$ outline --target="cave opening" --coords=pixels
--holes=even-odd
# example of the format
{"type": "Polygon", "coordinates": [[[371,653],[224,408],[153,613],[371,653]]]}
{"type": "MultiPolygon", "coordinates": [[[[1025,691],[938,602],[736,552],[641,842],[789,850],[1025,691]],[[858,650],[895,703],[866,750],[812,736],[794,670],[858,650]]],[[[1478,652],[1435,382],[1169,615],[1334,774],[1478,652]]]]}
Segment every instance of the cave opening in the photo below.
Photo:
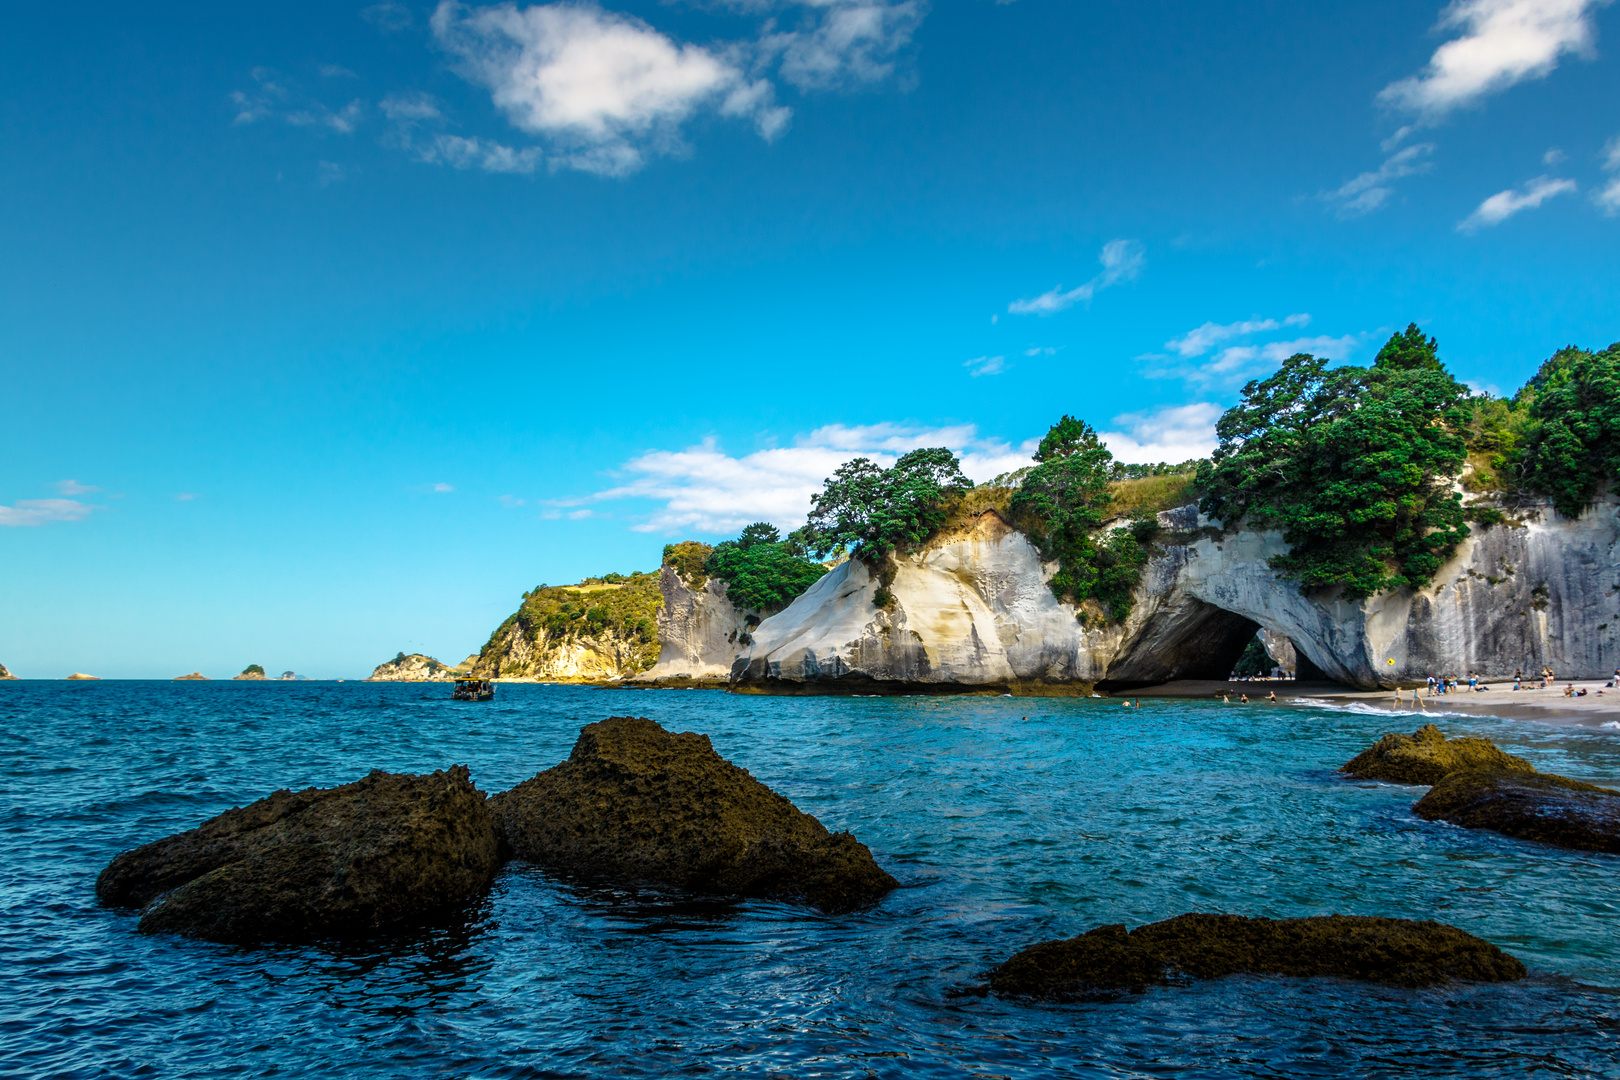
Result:
{"type": "Polygon", "coordinates": [[[1190,600],[1150,618],[1110,666],[1097,688],[1103,691],[1128,691],[1180,680],[1226,681],[1249,649],[1256,653],[1245,666],[1267,675],[1272,667],[1293,668],[1296,681],[1329,681],[1325,675],[1296,644],[1281,634],[1265,632],[1256,621],[1200,600],[1190,600]]]}

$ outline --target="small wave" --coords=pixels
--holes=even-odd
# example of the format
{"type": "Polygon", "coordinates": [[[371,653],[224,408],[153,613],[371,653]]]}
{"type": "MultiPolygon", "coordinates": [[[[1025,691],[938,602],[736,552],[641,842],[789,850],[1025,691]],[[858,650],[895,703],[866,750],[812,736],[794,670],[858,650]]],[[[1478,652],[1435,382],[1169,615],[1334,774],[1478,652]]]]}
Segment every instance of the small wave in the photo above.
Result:
{"type": "Polygon", "coordinates": [[[1600,727],[1607,729],[1620,731],[1620,721],[1609,721],[1601,724],[1600,727]]]}

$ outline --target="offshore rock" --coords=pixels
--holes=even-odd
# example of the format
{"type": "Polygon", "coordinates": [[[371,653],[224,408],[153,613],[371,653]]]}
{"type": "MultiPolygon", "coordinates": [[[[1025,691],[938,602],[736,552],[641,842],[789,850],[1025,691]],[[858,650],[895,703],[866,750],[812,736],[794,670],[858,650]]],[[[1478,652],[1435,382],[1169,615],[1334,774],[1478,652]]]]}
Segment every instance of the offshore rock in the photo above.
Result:
{"type": "Polygon", "coordinates": [[[17,679],[17,677],[8,671],[3,664],[0,664],[0,681],[17,679]]]}
{"type": "Polygon", "coordinates": [[[1502,982],[1525,977],[1524,964],[1491,944],[1449,925],[1428,921],[1340,915],[1277,920],[1195,912],[1128,931],[1123,925],[1102,926],[1076,938],[1038,944],[1020,951],[990,972],[990,990],[1011,996],[1061,1000],[1106,997],[1190,978],[1211,979],[1242,973],[1304,977],[1327,976],[1418,988],[1453,981],[1502,982]]]}
{"type": "Polygon", "coordinates": [[[210,681],[199,672],[195,672],[177,677],[171,681],[210,681]]]}
{"type": "Polygon", "coordinates": [[[1620,853],[1620,792],[1555,775],[1533,772],[1475,769],[1448,773],[1412,809],[1425,820],[1443,820],[1465,828],[1493,830],[1508,836],[1580,850],[1620,853]]]}
{"type": "Polygon", "coordinates": [[[566,761],[490,799],[508,844],[515,856],[558,870],[675,885],[702,892],[807,900],[826,911],[842,911],[875,902],[899,884],[876,864],[867,848],[847,832],[831,833],[818,821],[715,752],[706,735],[669,732],[646,718],[615,717],[585,726],[566,761]]]}
{"type": "Polygon", "coordinates": [[[1450,773],[1463,770],[1530,774],[1536,771],[1527,760],[1502,751],[1486,739],[1466,736],[1447,739],[1434,724],[1426,724],[1409,736],[1395,733],[1386,734],[1371,747],[1341,767],[1340,771],[1359,778],[1417,785],[1435,785],[1450,773]]]}
{"type": "Polygon", "coordinates": [[[473,786],[466,765],[426,775],[405,775],[374,771],[360,781],[328,789],[280,790],[245,807],[230,810],[193,829],[118,855],[97,879],[96,892],[103,905],[143,907],[139,928],[142,932],[169,932],[219,942],[299,941],[316,937],[362,935],[433,917],[475,898],[489,886],[500,864],[499,840],[484,795],[473,786]]]}
{"type": "Polygon", "coordinates": [[[100,681],[100,677],[95,676],[83,673],[72,673],[65,677],[66,680],[89,681],[100,681]]]}

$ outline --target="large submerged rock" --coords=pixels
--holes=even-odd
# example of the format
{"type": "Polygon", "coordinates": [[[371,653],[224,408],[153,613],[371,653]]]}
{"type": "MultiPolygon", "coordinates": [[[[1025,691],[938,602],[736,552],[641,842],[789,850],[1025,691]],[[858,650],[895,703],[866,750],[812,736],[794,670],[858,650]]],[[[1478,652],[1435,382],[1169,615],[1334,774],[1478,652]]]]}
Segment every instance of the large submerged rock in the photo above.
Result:
{"type": "Polygon", "coordinates": [[[514,855],[557,870],[676,885],[697,891],[808,900],[827,911],[840,911],[874,902],[899,884],[876,864],[867,848],[847,832],[831,833],[821,823],[715,752],[706,735],[671,732],[645,718],[617,717],[583,727],[568,760],[490,799],[514,855]]]}
{"type": "Polygon", "coordinates": [[[1451,926],[1431,921],[1338,915],[1277,920],[1195,912],[1128,931],[1123,925],[1102,926],[1073,939],[1047,942],[1023,949],[991,971],[989,989],[1001,994],[1060,1000],[1112,995],[1189,978],[1210,979],[1241,973],[1302,977],[1329,976],[1410,987],[1430,986],[1451,981],[1501,982],[1525,977],[1524,964],[1489,943],[1451,926]]]}
{"type": "Polygon", "coordinates": [[[1515,838],[1538,841],[1572,849],[1620,853],[1620,792],[1555,775],[1536,772],[1473,769],[1453,772],[1441,779],[1413,808],[1415,814],[1428,820],[1442,820],[1466,828],[1492,830],[1515,838]]]}
{"type": "Polygon", "coordinates": [[[137,848],[116,857],[97,879],[97,896],[106,905],[144,907],[138,928],[144,932],[170,932],[220,942],[298,941],[315,937],[365,934],[434,916],[475,898],[489,886],[500,864],[499,839],[484,795],[473,786],[466,765],[426,775],[405,775],[374,771],[359,781],[328,789],[282,790],[249,805],[227,811],[196,828],[137,848]]]}
{"type": "Polygon", "coordinates": [[[1449,774],[1461,770],[1481,770],[1495,772],[1534,773],[1534,767],[1525,759],[1505,753],[1487,739],[1465,736],[1448,739],[1434,724],[1425,724],[1409,736],[1397,733],[1386,734],[1371,747],[1341,767],[1340,771],[1358,778],[1417,785],[1435,785],[1449,774]]]}

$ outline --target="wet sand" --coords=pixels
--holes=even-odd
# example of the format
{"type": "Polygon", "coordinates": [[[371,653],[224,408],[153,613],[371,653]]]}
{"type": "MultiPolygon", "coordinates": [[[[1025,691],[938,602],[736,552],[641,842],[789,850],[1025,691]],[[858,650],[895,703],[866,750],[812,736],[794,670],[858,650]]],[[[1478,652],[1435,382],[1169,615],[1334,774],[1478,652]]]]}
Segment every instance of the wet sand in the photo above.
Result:
{"type": "Polygon", "coordinates": [[[1398,715],[1445,714],[1470,714],[1564,725],[1597,727],[1620,722],[1620,688],[1606,688],[1606,680],[1578,680],[1573,683],[1576,690],[1587,689],[1586,697],[1564,697],[1565,681],[1546,689],[1536,688],[1513,691],[1511,681],[1493,684],[1484,692],[1471,692],[1462,686],[1457,692],[1431,697],[1423,695],[1420,704],[1412,703],[1412,691],[1403,691],[1399,709],[1394,708],[1394,691],[1363,691],[1331,682],[1184,680],[1117,694],[1122,698],[1209,698],[1228,693],[1234,706],[1246,692],[1252,704],[1268,705],[1266,695],[1275,692],[1281,704],[1296,699],[1311,699],[1331,703],[1356,703],[1389,710],[1398,715]]]}

